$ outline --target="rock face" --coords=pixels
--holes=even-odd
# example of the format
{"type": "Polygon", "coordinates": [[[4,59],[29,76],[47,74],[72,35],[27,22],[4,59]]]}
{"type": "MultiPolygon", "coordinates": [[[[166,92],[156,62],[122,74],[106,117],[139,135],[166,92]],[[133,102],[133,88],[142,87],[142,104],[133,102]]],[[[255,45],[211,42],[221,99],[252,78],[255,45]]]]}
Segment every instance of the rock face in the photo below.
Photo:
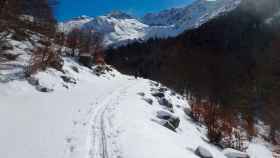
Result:
{"type": "Polygon", "coordinates": [[[163,120],[163,124],[162,125],[167,128],[174,131],[178,128],[180,123],[180,119],[177,117],[168,112],[164,111],[158,111],[157,113],[157,117],[162,120],[163,120]]]}
{"type": "Polygon", "coordinates": [[[213,158],[212,154],[205,148],[201,146],[200,146],[195,150],[195,154],[199,156],[201,158],[213,158]]]}
{"type": "Polygon", "coordinates": [[[223,151],[224,155],[228,158],[250,158],[248,154],[243,152],[238,151],[233,149],[228,148],[223,151]]]}

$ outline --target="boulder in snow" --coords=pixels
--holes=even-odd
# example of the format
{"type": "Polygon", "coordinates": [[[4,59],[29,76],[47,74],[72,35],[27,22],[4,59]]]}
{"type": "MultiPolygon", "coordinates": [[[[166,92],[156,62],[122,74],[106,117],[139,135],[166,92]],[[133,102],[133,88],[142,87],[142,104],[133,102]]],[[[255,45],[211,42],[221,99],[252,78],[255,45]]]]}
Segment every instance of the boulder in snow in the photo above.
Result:
{"type": "Polygon", "coordinates": [[[169,90],[165,87],[160,87],[158,91],[163,93],[169,90]]]}
{"type": "Polygon", "coordinates": [[[27,78],[28,83],[33,86],[39,86],[39,80],[33,77],[28,77],[30,78],[27,78]]]}
{"type": "MultiPolygon", "coordinates": [[[[98,76],[104,75],[109,72],[112,72],[113,71],[111,67],[107,65],[98,65],[93,68],[93,73],[97,75],[98,76]]],[[[111,75],[114,77],[114,76],[112,73],[111,75]]]]}
{"type": "Polygon", "coordinates": [[[234,149],[228,148],[224,150],[223,151],[224,155],[228,158],[249,158],[249,155],[248,154],[234,149]]]}
{"type": "Polygon", "coordinates": [[[2,52],[0,56],[6,59],[7,60],[11,61],[15,61],[21,54],[13,54],[6,52],[2,52]]]}
{"type": "Polygon", "coordinates": [[[85,54],[81,54],[79,57],[79,61],[83,66],[90,67],[93,65],[94,60],[92,56],[90,55],[85,54]]]}
{"type": "Polygon", "coordinates": [[[46,93],[54,91],[54,90],[40,85],[38,85],[37,87],[36,85],[36,89],[40,92],[42,92],[46,93]]]}
{"type": "Polygon", "coordinates": [[[73,68],[71,69],[77,73],[79,73],[79,71],[78,67],[74,66],[70,67],[73,68]]]}
{"type": "Polygon", "coordinates": [[[172,103],[171,103],[165,98],[159,98],[158,101],[159,104],[165,107],[165,109],[171,112],[172,113],[174,113],[174,111],[172,103]]]}
{"type": "Polygon", "coordinates": [[[207,149],[201,146],[200,146],[195,150],[195,154],[201,158],[213,158],[213,157],[210,151],[207,149]]]}
{"type": "Polygon", "coordinates": [[[71,77],[67,76],[61,76],[61,77],[64,82],[69,83],[76,84],[77,83],[75,79],[71,77]]]}
{"type": "Polygon", "coordinates": [[[143,98],[144,102],[145,101],[151,105],[153,104],[153,100],[149,98],[143,98]]]}
{"type": "Polygon", "coordinates": [[[192,110],[189,108],[184,108],[184,112],[187,116],[191,116],[192,114],[192,110]]]}
{"type": "Polygon", "coordinates": [[[0,45],[0,49],[3,50],[13,50],[13,45],[11,43],[7,42],[4,42],[0,45]]]}
{"type": "Polygon", "coordinates": [[[173,106],[166,98],[162,98],[158,100],[158,102],[159,104],[168,108],[173,108],[173,106]]]}
{"type": "Polygon", "coordinates": [[[151,94],[155,97],[162,98],[166,97],[164,96],[166,95],[162,92],[159,92],[151,94]]]}
{"type": "Polygon", "coordinates": [[[138,95],[144,97],[145,95],[145,93],[143,92],[139,92],[138,95]]]}
{"type": "Polygon", "coordinates": [[[178,128],[180,123],[180,119],[177,117],[168,112],[164,111],[158,111],[157,113],[157,117],[160,119],[164,120],[164,121],[162,125],[167,128],[174,131],[177,129],[175,128],[178,128]]]}

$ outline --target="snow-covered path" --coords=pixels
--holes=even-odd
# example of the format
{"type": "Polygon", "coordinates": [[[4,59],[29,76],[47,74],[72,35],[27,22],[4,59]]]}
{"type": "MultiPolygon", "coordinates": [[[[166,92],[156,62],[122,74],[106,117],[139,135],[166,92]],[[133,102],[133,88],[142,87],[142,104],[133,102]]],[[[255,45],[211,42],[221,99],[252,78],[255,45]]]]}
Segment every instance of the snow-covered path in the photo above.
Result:
{"type": "Polygon", "coordinates": [[[128,83],[115,90],[108,95],[103,99],[98,100],[95,104],[95,108],[94,112],[92,116],[93,118],[91,124],[92,124],[91,139],[88,139],[92,142],[91,143],[89,151],[89,158],[120,158],[121,156],[121,152],[119,148],[116,140],[114,140],[114,134],[118,131],[113,129],[114,126],[110,119],[112,112],[119,103],[121,97],[125,95],[126,91],[131,85],[131,83],[128,83]]]}
{"type": "MultiPolygon", "coordinates": [[[[113,134],[113,128],[107,124],[111,123],[106,119],[102,119],[109,115],[119,96],[123,93],[124,89],[135,82],[131,77],[120,75],[115,71],[116,78],[109,75],[102,77],[95,76],[90,70],[79,66],[79,73],[74,72],[70,67],[66,66],[67,75],[74,77],[79,82],[76,84],[66,84],[59,76],[66,75],[52,70],[37,75],[41,84],[54,89],[54,92],[48,93],[43,93],[39,92],[25,81],[13,81],[9,83],[0,83],[0,122],[1,126],[0,137],[0,157],[11,158],[38,158],[92,158],[96,155],[100,154],[99,150],[104,150],[104,156],[107,150],[110,157],[111,151],[118,146],[109,144],[114,144],[113,139],[105,139],[108,135],[113,134]],[[107,141],[103,148],[99,148],[101,142],[103,136],[103,142],[107,141]],[[70,89],[65,88],[65,83],[70,89]]],[[[117,154],[115,149],[113,153],[117,154]]]]}

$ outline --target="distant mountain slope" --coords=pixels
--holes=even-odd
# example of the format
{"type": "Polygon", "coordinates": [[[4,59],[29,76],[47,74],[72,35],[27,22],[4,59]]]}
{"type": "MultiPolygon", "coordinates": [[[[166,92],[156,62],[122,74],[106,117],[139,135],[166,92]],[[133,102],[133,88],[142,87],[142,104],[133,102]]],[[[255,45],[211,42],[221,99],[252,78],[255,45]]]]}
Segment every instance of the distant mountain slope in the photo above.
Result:
{"type": "Polygon", "coordinates": [[[179,30],[177,31],[184,31],[187,29],[193,28],[197,27],[211,19],[221,14],[222,13],[230,11],[237,7],[240,3],[241,0],[197,0],[192,4],[183,8],[174,8],[167,10],[162,11],[158,13],[151,13],[146,15],[142,18],[142,22],[149,25],[154,26],[165,26],[172,25],[176,26],[179,30]]]}
{"type": "Polygon", "coordinates": [[[95,18],[81,27],[81,29],[90,30],[94,30],[100,33],[104,34],[104,41],[105,45],[111,45],[113,44],[131,40],[138,39],[143,39],[146,33],[149,26],[144,24],[140,22],[136,19],[129,16],[125,14],[116,14],[112,13],[105,16],[100,16],[95,18]]]}
{"type": "Polygon", "coordinates": [[[116,46],[126,44],[136,40],[146,40],[152,38],[160,38],[173,37],[178,35],[186,30],[197,27],[215,17],[231,10],[237,7],[241,0],[218,0],[214,1],[204,0],[199,0],[191,5],[184,8],[175,8],[168,10],[163,11],[159,13],[153,14],[148,14],[140,20],[123,12],[115,11],[104,16],[100,16],[93,18],[83,16],[78,18],[64,22],[59,25],[61,31],[68,32],[75,28],[90,30],[94,30],[104,35],[104,44],[107,46],[116,46]]]}
{"type": "Polygon", "coordinates": [[[90,17],[83,15],[84,16],[77,17],[67,21],[59,23],[58,25],[59,25],[58,27],[60,31],[67,33],[76,28],[80,28],[85,24],[91,21],[92,20],[94,19],[91,17],[90,17]]]}

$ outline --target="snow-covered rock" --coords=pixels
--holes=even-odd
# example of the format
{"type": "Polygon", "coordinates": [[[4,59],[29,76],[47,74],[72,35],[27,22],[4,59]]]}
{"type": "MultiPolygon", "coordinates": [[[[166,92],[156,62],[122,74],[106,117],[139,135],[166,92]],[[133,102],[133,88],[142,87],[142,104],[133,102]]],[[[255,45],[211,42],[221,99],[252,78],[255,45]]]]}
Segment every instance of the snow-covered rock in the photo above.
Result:
{"type": "Polygon", "coordinates": [[[227,158],[249,158],[249,155],[246,153],[239,151],[229,148],[225,149],[224,148],[223,152],[227,158]]]}
{"type": "Polygon", "coordinates": [[[195,151],[196,156],[197,155],[201,158],[213,158],[213,157],[210,151],[202,146],[201,146],[197,147],[197,149],[195,151]]]}
{"type": "MultiPolygon", "coordinates": [[[[260,144],[255,143],[251,143],[248,148],[246,152],[247,152],[250,157],[251,158],[271,158],[273,157],[273,153],[265,146],[260,144]]],[[[275,156],[276,158],[278,157],[276,156],[275,156]]]]}
{"type": "Polygon", "coordinates": [[[164,120],[161,122],[163,126],[169,129],[174,131],[178,128],[180,121],[180,119],[172,114],[168,112],[161,110],[157,112],[157,116],[158,118],[164,120]]]}
{"type": "Polygon", "coordinates": [[[163,106],[167,108],[171,108],[172,110],[173,106],[172,103],[171,103],[165,98],[160,98],[159,100],[158,98],[158,103],[163,106]]]}

